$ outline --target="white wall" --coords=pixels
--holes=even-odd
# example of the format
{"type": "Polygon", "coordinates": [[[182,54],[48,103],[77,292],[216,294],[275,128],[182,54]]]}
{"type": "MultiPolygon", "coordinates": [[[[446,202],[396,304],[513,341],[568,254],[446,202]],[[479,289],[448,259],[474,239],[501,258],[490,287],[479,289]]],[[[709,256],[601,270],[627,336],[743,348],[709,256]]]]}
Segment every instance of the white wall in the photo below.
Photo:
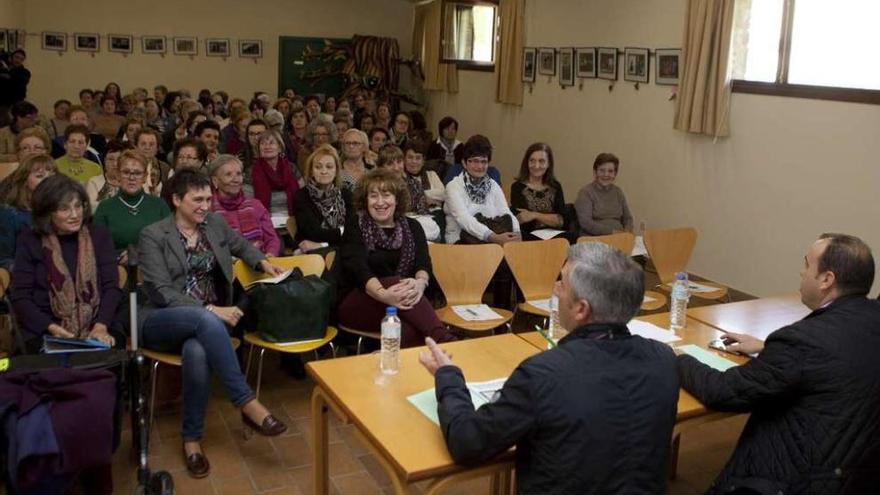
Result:
{"type": "MultiPolygon", "coordinates": [[[[654,85],[653,58],[650,83],[637,90],[620,78],[609,93],[607,81],[585,79],[583,87],[560,89],[557,79],[539,76],[531,94],[526,90],[523,108],[494,104],[495,88],[493,74],[461,71],[459,94],[431,93],[430,120],[434,122],[448,114],[460,119],[462,139],[479,131],[493,140],[495,159],[507,183],[514,179],[525,148],[534,141],[547,141],[555,151],[557,175],[565,186],[566,200],[573,201],[578,189],[592,178],[592,160],[598,152],[611,151],[621,158],[620,186],[625,190],[637,220],[644,220],[649,228],[694,225],[700,234],[689,270],[759,296],[796,291],[804,252],[815,237],[828,230],[858,235],[880,252],[880,203],[877,196],[880,191],[880,110],[878,106],[775,97],[733,94],[731,109],[731,137],[715,141],[673,130],[674,102],[668,101],[672,88],[654,85]]],[[[685,0],[527,0],[525,45],[540,47],[599,46],[667,48],[681,46],[685,0]]]]}

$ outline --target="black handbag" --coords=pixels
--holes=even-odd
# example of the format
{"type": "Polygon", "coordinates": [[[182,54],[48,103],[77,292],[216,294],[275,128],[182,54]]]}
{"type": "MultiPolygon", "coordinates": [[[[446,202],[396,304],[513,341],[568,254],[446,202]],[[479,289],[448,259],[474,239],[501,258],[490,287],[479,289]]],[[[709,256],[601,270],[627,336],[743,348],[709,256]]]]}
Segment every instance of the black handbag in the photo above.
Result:
{"type": "Polygon", "coordinates": [[[296,268],[287,278],[275,284],[255,284],[248,293],[248,308],[255,320],[256,329],[264,340],[275,343],[288,343],[320,339],[324,338],[329,319],[330,310],[333,300],[333,285],[315,275],[304,276],[301,270],[296,268]]]}
{"type": "MultiPolygon", "coordinates": [[[[506,214],[490,218],[485,217],[480,212],[474,216],[477,221],[486,226],[496,234],[508,233],[513,231],[513,224],[512,217],[506,214]]],[[[459,244],[483,244],[487,242],[477,238],[463,229],[461,230],[459,244]]]]}

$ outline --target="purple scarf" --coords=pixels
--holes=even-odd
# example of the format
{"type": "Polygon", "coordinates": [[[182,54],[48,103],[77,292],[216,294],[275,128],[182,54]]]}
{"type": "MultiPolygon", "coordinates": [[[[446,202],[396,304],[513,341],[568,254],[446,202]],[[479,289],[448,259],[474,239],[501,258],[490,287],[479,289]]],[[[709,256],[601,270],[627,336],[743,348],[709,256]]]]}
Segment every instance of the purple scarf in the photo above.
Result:
{"type": "Polygon", "coordinates": [[[400,250],[400,255],[396,272],[401,277],[412,277],[415,266],[415,243],[413,235],[407,220],[403,218],[396,221],[393,232],[388,236],[368,213],[359,213],[359,224],[363,242],[368,251],[374,251],[378,248],[389,250],[400,250]]]}

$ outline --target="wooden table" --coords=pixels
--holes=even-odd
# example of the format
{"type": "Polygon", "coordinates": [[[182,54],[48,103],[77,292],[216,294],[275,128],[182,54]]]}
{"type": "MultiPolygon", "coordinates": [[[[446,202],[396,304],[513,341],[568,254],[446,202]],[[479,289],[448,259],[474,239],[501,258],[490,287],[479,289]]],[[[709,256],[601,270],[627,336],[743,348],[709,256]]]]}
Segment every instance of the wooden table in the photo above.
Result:
{"type": "Polygon", "coordinates": [[[810,311],[800,300],[800,294],[788,294],[786,295],[725,304],[707,306],[689,309],[688,314],[689,318],[708,324],[723,331],[747,334],[765,340],[770,333],[805,317],[810,311]]]}
{"type": "MultiPolygon", "coordinates": [[[[437,493],[455,482],[489,474],[493,475],[493,489],[500,492],[509,489],[509,473],[513,466],[511,452],[477,468],[466,468],[455,464],[449,455],[440,428],[416,409],[406,398],[434,386],[434,379],[418,362],[418,353],[425,348],[412,348],[401,351],[401,369],[397,375],[380,377],[378,354],[309,362],[306,369],[316,382],[312,397],[315,467],[315,494],[327,494],[329,485],[327,413],[329,408],[341,418],[352,423],[388,473],[396,493],[408,493],[408,486],[420,480],[435,479],[424,493],[437,493]]],[[[461,367],[469,381],[482,381],[509,376],[522,360],[539,352],[537,348],[512,333],[451,343],[442,346],[452,353],[456,365],[461,367]]]]}

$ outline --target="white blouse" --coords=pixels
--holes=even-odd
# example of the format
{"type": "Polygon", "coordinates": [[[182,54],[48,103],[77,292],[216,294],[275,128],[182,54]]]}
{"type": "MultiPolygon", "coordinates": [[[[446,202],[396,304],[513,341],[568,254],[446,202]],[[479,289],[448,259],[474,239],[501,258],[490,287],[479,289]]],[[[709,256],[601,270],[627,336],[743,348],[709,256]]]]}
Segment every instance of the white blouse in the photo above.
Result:
{"type": "Polygon", "coordinates": [[[487,240],[493,232],[486,226],[478,221],[474,216],[480,212],[484,217],[490,218],[508,214],[512,217],[513,232],[520,233],[519,223],[509,208],[505,197],[501,188],[494,180],[490,180],[491,188],[483,204],[478,204],[471,201],[465,189],[463,172],[446,185],[446,201],[443,208],[446,213],[446,242],[452,244],[459,241],[462,229],[479,239],[487,240]]]}

